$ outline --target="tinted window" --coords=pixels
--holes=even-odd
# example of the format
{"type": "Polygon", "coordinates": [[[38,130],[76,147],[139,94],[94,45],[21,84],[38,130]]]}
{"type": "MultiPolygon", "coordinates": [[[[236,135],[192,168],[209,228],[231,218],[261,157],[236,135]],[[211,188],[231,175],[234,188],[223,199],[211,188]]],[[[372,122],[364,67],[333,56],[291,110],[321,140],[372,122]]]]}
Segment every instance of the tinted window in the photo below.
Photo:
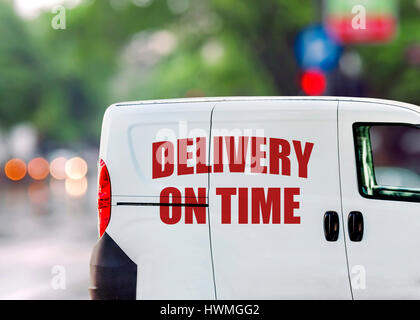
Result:
{"type": "Polygon", "coordinates": [[[420,201],[420,128],[414,126],[402,125],[362,124],[358,124],[354,126],[355,134],[355,139],[357,152],[356,157],[358,168],[359,188],[362,195],[372,198],[409,201],[420,201]]]}

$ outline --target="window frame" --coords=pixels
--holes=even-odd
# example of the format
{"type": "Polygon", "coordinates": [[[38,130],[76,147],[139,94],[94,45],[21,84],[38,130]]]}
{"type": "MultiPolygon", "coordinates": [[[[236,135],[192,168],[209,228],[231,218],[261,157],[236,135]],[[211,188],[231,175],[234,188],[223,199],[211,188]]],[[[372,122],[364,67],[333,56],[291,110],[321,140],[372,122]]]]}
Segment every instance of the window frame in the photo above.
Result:
{"type": "Polygon", "coordinates": [[[396,186],[382,186],[377,184],[371,142],[370,129],[374,126],[396,126],[411,127],[420,130],[420,124],[418,125],[410,123],[378,122],[356,122],[352,125],[354,148],[354,152],[356,164],[358,190],[360,195],[364,198],[378,200],[413,202],[420,203],[420,189],[398,187],[396,186]],[[358,132],[362,127],[367,127],[367,133],[365,132],[364,138],[368,140],[368,144],[366,146],[368,154],[364,155],[367,157],[367,164],[363,161],[363,154],[358,151],[363,147],[359,139],[362,135],[358,132]],[[387,192],[390,194],[373,194],[376,188],[381,189],[379,192],[387,192]],[[369,176],[363,176],[363,174],[366,170],[371,172],[366,173],[366,175],[372,174],[369,176]],[[369,188],[372,189],[370,194],[365,190],[369,188]],[[368,165],[368,168],[364,167],[368,165]],[[391,193],[395,193],[392,196],[391,193]]]}

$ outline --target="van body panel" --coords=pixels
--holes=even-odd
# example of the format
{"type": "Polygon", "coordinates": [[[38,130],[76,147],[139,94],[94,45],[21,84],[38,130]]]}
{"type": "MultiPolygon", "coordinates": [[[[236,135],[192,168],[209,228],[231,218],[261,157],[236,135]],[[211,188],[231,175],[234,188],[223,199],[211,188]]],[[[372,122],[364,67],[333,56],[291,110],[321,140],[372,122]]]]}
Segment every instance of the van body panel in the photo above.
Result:
{"type": "Polygon", "coordinates": [[[346,236],[350,275],[353,280],[353,295],[355,300],[366,299],[420,299],[420,204],[415,202],[369,199],[362,197],[358,189],[358,178],[355,157],[356,152],[353,137],[353,124],[362,123],[416,124],[420,125],[420,114],[415,112],[416,108],[407,108],[397,105],[343,101],[339,102],[339,131],[341,179],[344,221],[351,211],[358,211],[363,214],[364,224],[364,231],[363,240],[359,242],[353,242],[346,236]]]}
{"type": "Polygon", "coordinates": [[[106,231],[137,266],[137,299],[215,299],[210,251],[209,228],[208,224],[195,225],[187,225],[182,222],[175,225],[164,224],[160,218],[160,207],[152,204],[160,204],[160,191],[166,187],[175,187],[182,191],[185,187],[208,188],[208,174],[196,174],[181,176],[175,175],[158,179],[152,179],[152,143],[165,140],[172,141],[176,149],[176,139],[200,137],[209,137],[211,110],[215,103],[198,102],[187,105],[183,104],[173,104],[129,106],[124,107],[113,105],[106,112],[103,123],[100,156],[106,163],[109,171],[112,188],[112,200],[111,219],[106,231]],[[148,204],[143,206],[138,203],[148,204]],[[118,205],[124,203],[130,205],[118,205]]]}
{"type": "MultiPolygon", "coordinates": [[[[420,260],[416,253],[420,245],[419,203],[371,199],[363,197],[359,194],[353,131],[354,122],[374,122],[420,124],[420,107],[395,101],[340,97],[217,97],[213,98],[179,99],[115,103],[106,110],[102,126],[100,156],[106,164],[110,175],[112,196],[111,217],[106,233],[123,253],[118,254],[137,267],[136,299],[352,299],[420,298],[420,260]],[[244,173],[229,172],[225,148],[223,172],[179,175],[175,164],[173,175],[157,179],[152,178],[153,143],[166,140],[171,141],[176,151],[178,139],[205,137],[206,143],[205,150],[211,164],[214,156],[214,138],[218,136],[229,136],[266,137],[267,143],[262,150],[267,152],[266,159],[259,164],[268,165],[268,139],[274,138],[286,140],[290,146],[290,175],[252,173],[248,161],[244,173]],[[206,188],[205,202],[207,218],[205,223],[186,224],[183,206],[181,222],[170,225],[161,220],[160,192],[167,187],[175,187],[181,191],[184,204],[184,188],[206,188]],[[252,188],[263,188],[266,195],[269,188],[280,188],[281,222],[252,224],[252,188]],[[238,193],[231,197],[231,224],[221,223],[221,196],[217,192],[217,188],[248,188],[248,224],[238,224],[238,193]],[[308,167],[308,178],[298,177],[297,156],[292,141],[314,144],[308,167]],[[365,227],[363,240],[355,243],[349,239],[347,220],[350,211],[359,211],[363,214],[365,227]],[[284,193],[286,188],[299,188],[299,194],[292,198],[300,203],[293,213],[300,218],[300,223],[284,223],[284,193]],[[324,233],[323,218],[327,211],[337,212],[339,219],[339,233],[337,241],[327,241],[324,233]],[[361,267],[366,271],[365,287],[358,287],[361,267]]],[[[95,274],[99,268],[91,267],[95,288],[101,288],[101,275],[95,274]]]]}
{"type": "Polygon", "coordinates": [[[159,141],[167,140],[172,142],[176,152],[177,144],[177,139],[201,137],[208,137],[210,128],[210,116],[214,103],[199,102],[188,104],[171,104],[130,106],[120,107],[113,105],[106,112],[103,123],[100,157],[107,165],[112,183],[112,193],[113,199],[120,197],[147,197],[147,201],[156,202],[162,189],[168,186],[176,187],[181,189],[185,187],[207,187],[208,178],[206,174],[178,175],[175,168],[175,174],[165,178],[157,179],[152,179],[152,143],[159,141]]]}
{"type": "Polygon", "coordinates": [[[188,225],[181,223],[174,225],[166,225],[159,219],[159,206],[112,206],[111,221],[106,231],[124,251],[137,265],[137,299],[215,299],[210,251],[209,232],[208,224],[196,224],[188,225]]]}
{"type": "MultiPolygon", "coordinates": [[[[307,179],[298,177],[297,159],[292,145],[290,155],[291,171],[289,176],[271,174],[231,173],[225,163],[223,173],[211,173],[210,178],[211,193],[209,199],[210,221],[217,299],[351,299],[343,232],[343,224],[340,218],[340,231],[338,241],[328,243],[324,237],[323,220],[326,211],[335,211],[341,216],[341,205],[339,179],[337,140],[337,101],[283,101],[231,101],[218,103],[213,111],[212,138],[222,134],[261,136],[268,138],[284,139],[290,142],[297,141],[314,143],[313,151],[309,163],[307,179]],[[300,202],[300,206],[295,212],[301,219],[300,224],[285,224],[283,203],[281,204],[282,218],[281,224],[251,224],[252,203],[250,190],[248,196],[248,224],[238,224],[238,194],[232,197],[232,224],[221,223],[221,197],[215,193],[217,187],[249,188],[262,187],[267,192],[268,187],[284,189],[288,187],[300,188],[300,195],[295,198],[300,202]]],[[[249,170],[250,161],[246,165],[249,170]]]]}

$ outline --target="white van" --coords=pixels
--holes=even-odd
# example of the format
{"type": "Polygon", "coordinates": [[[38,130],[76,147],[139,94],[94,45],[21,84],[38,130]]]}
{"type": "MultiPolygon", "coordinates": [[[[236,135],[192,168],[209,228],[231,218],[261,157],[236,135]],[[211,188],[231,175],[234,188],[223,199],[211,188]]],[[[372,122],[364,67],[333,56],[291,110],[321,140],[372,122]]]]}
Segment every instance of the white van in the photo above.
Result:
{"type": "Polygon", "coordinates": [[[231,97],[148,101],[117,103],[107,109],[103,122],[100,151],[98,204],[100,237],[91,257],[91,298],[96,299],[378,299],[398,298],[420,299],[420,107],[398,102],[371,99],[324,97],[231,97]]]}

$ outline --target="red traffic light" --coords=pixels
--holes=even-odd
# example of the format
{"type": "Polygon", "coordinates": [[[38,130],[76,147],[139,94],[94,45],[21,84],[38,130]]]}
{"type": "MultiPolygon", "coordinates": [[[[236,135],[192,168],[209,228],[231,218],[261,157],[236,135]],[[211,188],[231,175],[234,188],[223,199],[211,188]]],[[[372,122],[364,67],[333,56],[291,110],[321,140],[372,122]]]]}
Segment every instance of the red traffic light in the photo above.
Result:
{"type": "Polygon", "coordinates": [[[301,87],[305,94],[311,96],[322,95],[325,91],[327,86],[327,82],[326,77],[323,72],[322,72],[318,70],[308,70],[303,73],[301,77],[301,87]]]}

